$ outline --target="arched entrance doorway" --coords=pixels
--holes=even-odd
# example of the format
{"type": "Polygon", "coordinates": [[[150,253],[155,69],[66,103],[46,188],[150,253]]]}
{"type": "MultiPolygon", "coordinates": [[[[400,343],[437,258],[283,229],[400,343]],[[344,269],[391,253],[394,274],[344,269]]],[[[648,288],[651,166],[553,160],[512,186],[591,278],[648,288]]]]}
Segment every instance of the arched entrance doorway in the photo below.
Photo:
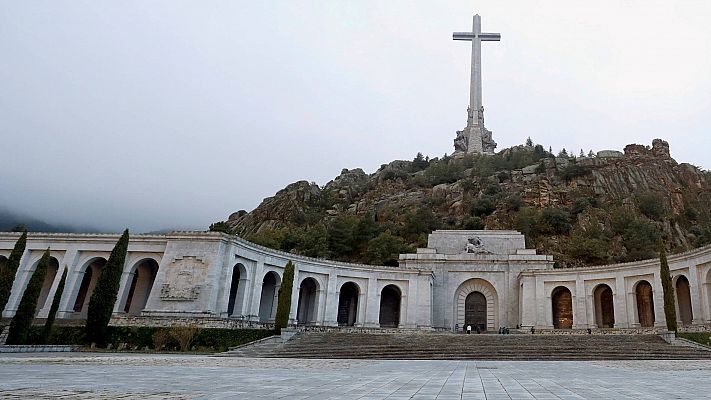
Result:
{"type": "Polygon", "coordinates": [[[88,263],[88,264],[85,268],[79,289],[74,304],[73,309],[77,318],[86,318],[88,305],[91,296],[97,283],[102,270],[107,261],[103,258],[96,258],[88,263]]]}
{"type": "Polygon", "coordinates": [[[483,332],[487,330],[487,299],[481,292],[472,292],[467,297],[465,301],[465,328],[471,326],[473,331],[483,332]]]}
{"type": "Polygon", "coordinates": [[[300,325],[312,324],[317,322],[318,300],[318,284],[314,278],[305,278],[300,285],[297,312],[297,320],[300,325]]]}
{"type": "Polygon", "coordinates": [[[596,287],[593,294],[595,307],[595,321],[598,328],[613,328],[615,323],[614,308],[614,300],[612,288],[605,284],[601,284],[596,287]]]}
{"type": "Polygon", "coordinates": [[[49,263],[37,303],[37,311],[38,311],[45,307],[49,308],[52,304],[46,304],[48,299],[51,288],[59,270],[59,264],[58,260],[54,257],[50,257],[49,263]]]}
{"type": "Polygon", "coordinates": [[[276,315],[278,292],[280,284],[280,278],[275,272],[271,271],[264,276],[259,308],[259,316],[260,322],[266,322],[273,321],[276,315]]]}
{"type": "Polygon", "coordinates": [[[244,296],[244,292],[245,288],[240,286],[241,280],[246,280],[246,268],[243,264],[239,263],[233,267],[228,303],[227,312],[228,316],[231,316],[235,314],[242,314],[241,308],[244,296]]]}
{"type": "Polygon", "coordinates": [[[353,282],[344,283],[340,289],[339,298],[337,320],[339,326],[354,326],[357,320],[359,289],[357,285],[353,282]]]}
{"type": "Polygon", "coordinates": [[[387,328],[398,327],[400,322],[400,314],[401,292],[397,286],[393,285],[386,285],[381,292],[380,311],[379,319],[380,327],[387,328]]]}
{"type": "Polygon", "coordinates": [[[651,284],[644,280],[637,283],[635,290],[636,300],[637,304],[638,320],[641,327],[653,327],[655,322],[653,295],[653,290],[651,284]]]}
{"type": "Polygon", "coordinates": [[[676,294],[678,309],[679,319],[682,323],[683,326],[691,325],[693,320],[693,314],[691,300],[690,287],[688,279],[682,275],[676,280],[676,294]]]}
{"type": "Polygon", "coordinates": [[[551,298],[552,300],[552,305],[553,325],[555,329],[572,329],[573,321],[573,314],[572,295],[569,289],[561,286],[553,290],[551,298]]]}
{"type": "Polygon", "coordinates": [[[152,259],[147,259],[139,262],[134,269],[132,274],[130,287],[126,302],[123,311],[129,315],[134,316],[140,315],[146,305],[152,289],[158,270],[158,263],[152,259]]]}

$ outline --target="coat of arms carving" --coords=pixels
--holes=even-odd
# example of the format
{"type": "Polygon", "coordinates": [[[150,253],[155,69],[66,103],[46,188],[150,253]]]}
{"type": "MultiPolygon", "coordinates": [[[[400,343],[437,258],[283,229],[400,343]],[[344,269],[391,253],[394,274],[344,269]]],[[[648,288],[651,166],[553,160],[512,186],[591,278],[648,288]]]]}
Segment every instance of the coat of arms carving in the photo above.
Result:
{"type": "Polygon", "coordinates": [[[174,260],[168,267],[166,275],[166,283],[162,284],[160,295],[161,299],[165,301],[193,301],[199,298],[201,285],[195,284],[199,281],[196,277],[200,270],[205,268],[205,263],[196,257],[183,257],[174,260]]]}

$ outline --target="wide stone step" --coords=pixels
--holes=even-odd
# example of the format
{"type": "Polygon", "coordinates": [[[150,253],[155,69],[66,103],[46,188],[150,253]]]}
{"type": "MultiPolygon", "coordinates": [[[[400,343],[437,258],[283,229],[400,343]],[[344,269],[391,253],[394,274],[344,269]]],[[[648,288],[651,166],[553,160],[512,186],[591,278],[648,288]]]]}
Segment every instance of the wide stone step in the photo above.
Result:
{"type": "Polygon", "coordinates": [[[249,353],[251,356],[297,358],[376,359],[417,359],[508,360],[589,360],[672,359],[711,359],[711,352],[692,348],[670,345],[656,335],[589,335],[585,336],[549,335],[477,335],[433,334],[374,334],[332,333],[301,333],[282,346],[249,353]]]}

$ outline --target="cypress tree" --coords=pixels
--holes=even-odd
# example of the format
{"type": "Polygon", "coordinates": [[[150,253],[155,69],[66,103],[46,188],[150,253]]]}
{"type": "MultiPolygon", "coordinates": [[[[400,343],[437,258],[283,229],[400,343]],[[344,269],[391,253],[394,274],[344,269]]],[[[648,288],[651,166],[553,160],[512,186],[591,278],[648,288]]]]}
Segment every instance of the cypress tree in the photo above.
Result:
{"type": "Polygon", "coordinates": [[[24,231],[16,243],[7,261],[6,265],[7,266],[0,271],[0,313],[3,311],[9,299],[16,274],[20,264],[21,258],[26,248],[27,232],[24,231]]]}
{"type": "Polygon", "coordinates": [[[660,277],[663,291],[664,307],[667,329],[670,331],[677,331],[677,322],[675,304],[675,295],[666,254],[666,250],[662,244],[660,255],[660,277]]]}
{"type": "Polygon", "coordinates": [[[107,262],[102,270],[98,281],[90,299],[87,312],[86,333],[89,343],[95,343],[101,346],[105,345],[108,339],[108,326],[118,294],[119,287],[129,241],[129,231],[126,229],[112,251],[107,262]]]}
{"type": "Polygon", "coordinates": [[[37,304],[49,263],[50,255],[50,250],[47,249],[39,262],[26,287],[17,310],[11,321],[7,341],[8,344],[28,344],[28,339],[32,323],[37,311],[37,304]]]}
{"type": "Polygon", "coordinates": [[[41,337],[41,342],[46,344],[48,342],[51,332],[56,316],[64,289],[67,273],[67,269],[65,268],[62,275],[61,279],[57,288],[51,305],[49,313],[45,322],[41,337]]]}
{"type": "Polygon", "coordinates": [[[294,264],[290,261],[286,264],[281,285],[279,290],[277,311],[275,319],[275,330],[279,333],[282,329],[287,327],[288,325],[291,306],[291,299],[295,268],[294,264]]]}

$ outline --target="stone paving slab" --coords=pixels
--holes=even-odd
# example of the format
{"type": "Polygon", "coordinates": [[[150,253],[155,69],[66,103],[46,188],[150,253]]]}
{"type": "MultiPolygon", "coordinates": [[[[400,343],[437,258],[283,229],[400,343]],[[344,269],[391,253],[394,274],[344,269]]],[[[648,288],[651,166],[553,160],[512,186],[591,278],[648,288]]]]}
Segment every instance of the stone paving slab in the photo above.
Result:
{"type": "Polygon", "coordinates": [[[17,354],[0,356],[0,399],[233,399],[441,399],[678,399],[698,399],[711,398],[711,361],[629,361],[581,362],[425,361],[329,360],[221,358],[207,356],[67,353],[63,354],[17,354]]]}

